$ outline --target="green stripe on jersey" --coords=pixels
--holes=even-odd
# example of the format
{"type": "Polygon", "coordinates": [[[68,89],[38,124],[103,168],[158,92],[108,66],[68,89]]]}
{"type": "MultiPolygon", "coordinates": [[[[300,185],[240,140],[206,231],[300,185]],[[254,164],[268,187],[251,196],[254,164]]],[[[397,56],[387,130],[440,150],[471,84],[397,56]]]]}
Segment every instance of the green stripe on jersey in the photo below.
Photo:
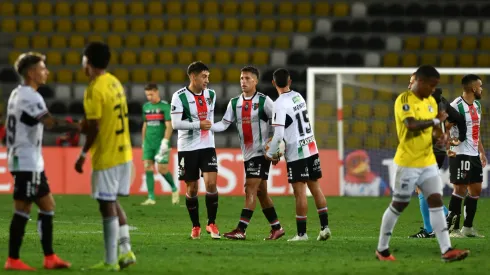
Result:
{"type": "Polygon", "coordinates": [[[465,113],[464,107],[462,103],[459,103],[457,104],[459,113],[464,117],[466,116],[465,113]]]}
{"type": "MultiPolygon", "coordinates": [[[[192,122],[192,117],[191,115],[189,103],[185,92],[181,94],[180,93],[179,97],[181,101],[183,108],[183,112],[187,118],[189,122],[192,122]]],[[[193,130],[188,130],[189,139],[192,139],[193,134],[193,130]]]]}
{"type": "Polygon", "coordinates": [[[298,148],[298,155],[299,159],[303,159],[304,158],[303,147],[301,146],[299,147],[298,148]]]}
{"type": "MultiPolygon", "coordinates": [[[[236,97],[231,99],[231,104],[233,113],[235,120],[236,123],[238,123],[237,113],[236,112],[237,104],[239,97],[236,97]]],[[[242,138],[239,133],[240,133],[238,130],[238,135],[241,141],[242,138]]]]}
{"type": "Polygon", "coordinates": [[[214,90],[207,90],[209,91],[209,95],[211,99],[211,102],[214,102],[215,93],[214,90]]]}
{"type": "Polygon", "coordinates": [[[262,142],[261,124],[261,120],[259,119],[264,115],[264,107],[266,98],[262,96],[260,96],[259,99],[259,118],[258,122],[259,128],[259,133],[260,141],[262,142]]]}
{"type": "Polygon", "coordinates": [[[482,111],[481,108],[481,103],[477,100],[475,100],[475,102],[478,107],[478,111],[481,116],[482,111]]]}

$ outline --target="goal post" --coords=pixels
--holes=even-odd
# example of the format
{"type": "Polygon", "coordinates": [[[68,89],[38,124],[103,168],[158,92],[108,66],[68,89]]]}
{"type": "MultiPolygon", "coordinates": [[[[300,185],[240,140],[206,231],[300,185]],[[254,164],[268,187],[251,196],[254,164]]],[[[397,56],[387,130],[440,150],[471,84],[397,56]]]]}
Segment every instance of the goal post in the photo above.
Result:
{"type": "MultiPolygon", "coordinates": [[[[394,183],[393,175],[394,169],[392,160],[398,143],[394,122],[393,111],[394,100],[398,94],[406,90],[411,76],[418,68],[350,68],[308,67],[307,72],[307,83],[306,90],[309,121],[315,132],[316,137],[319,148],[325,150],[336,150],[338,160],[327,159],[329,170],[323,173],[334,173],[338,167],[338,183],[330,182],[327,184],[338,184],[339,195],[358,196],[376,196],[389,195],[394,183]]],[[[443,96],[450,102],[462,94],[461,83],[461,76],[468,74],[475,74],[480,76],[483,82],[490,81],[490,68],[436,68],[441,76],[440,86],[443,90],[443,96]]],[[[481,133],[483,144],[489,144],[490,132],[486,128],[486,101],[490,103],[484,90],[482,100],[483,112],[481,133]]],[[[445,194],[449,193],[448,167],[441,169],[441,173],[445,187],[445,194]]],[[[488,182],[488,170],[484,168],[484,177],[483,188],[487,188],[488,182]]],[[[490,196],[489,189],[483,191],[483,195],[490,196]]]]}

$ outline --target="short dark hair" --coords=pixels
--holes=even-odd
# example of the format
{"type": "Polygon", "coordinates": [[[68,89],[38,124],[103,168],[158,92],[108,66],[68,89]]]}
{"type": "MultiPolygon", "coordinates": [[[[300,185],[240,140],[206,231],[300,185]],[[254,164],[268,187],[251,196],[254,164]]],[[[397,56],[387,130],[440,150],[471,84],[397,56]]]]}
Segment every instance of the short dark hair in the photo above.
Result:
{"type": "Polygon", "coordinates": [[[481,79],[478,75],[472,74],[468,74],[463,77],[461,83],[464,86],[466,86],[470,84],[474,81],[481,80],[481,79]]]}
{"type": "Polygon", "coordinates": [[[110,49],[108,45],[102,42],[90,42],[86,47],[84,50],[83,55],[87,57],[87,60],[89,64],[98,69],[105,69],[107,68],[111,58],[111,54],[110,49]]]}
{"type": "Polygon", "coordinates": [[[241,72],[248,72],[253,74],[258,78],[260,77],[260,73],[258,69],[256,67],[249,65],[250,66],[246,66],[241,69],[241,72]]]}
{"type": "Polygon", "coordinates": [[[149,83],[145,86],[144,90],[145,88],[145,91],[158,90],[158,88],[157,84],[153,83],[149,83]]]}
{"type": "Polygon", "coordinates": [[[283,68],[278,68],[280,69],[275,70],[273,74],[273,79],[278,87],[281,88],[283,88],[287,86],[289,81],[290,75],[289,71],[283,68]]]}
{"type": "Polygon", "coordinates": [[[436,68],[430,65],[423,65],[419,67],[415,73],[416,79],[424,78],[427,79],[431,78],[435,78],[439,79],[440,77],[440,75],[436,68]]]}
{"type": "Polygon", "coordinates": [[[20,55],[17,59],[14,65],[15,71],[20,75],[24,77],[25,77],[28,70],[33,66],[37,64],[42,61],[46,61],[46,57],[40,53],[34,52],[28,52],[20,55]]]}
{"type": "Polygon", "coordinates": [[[209,71],[209,69],[203,62],[199,61],[195,61],[190,64],[187,69],[187,75],[194,74],[198,74],[202,72],[203,71],[209,71]]]}

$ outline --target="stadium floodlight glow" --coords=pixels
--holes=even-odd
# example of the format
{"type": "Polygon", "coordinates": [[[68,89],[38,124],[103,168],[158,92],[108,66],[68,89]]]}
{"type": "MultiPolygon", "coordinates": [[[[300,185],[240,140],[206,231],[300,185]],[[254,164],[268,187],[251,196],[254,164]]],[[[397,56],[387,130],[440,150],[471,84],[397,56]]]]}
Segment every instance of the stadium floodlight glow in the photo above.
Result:
{"type": "MultiPolygon", "coordinates": [[[[328,67],[309,67],[307,70],[307,104],[309,116],[309,121],[314,130],[316,116],[315,112],[316,98],[316,78],[321,75],[330,77],[335,83],[335,87],[332,85],[331,89],[335,89],[335,93],[337,124],[337,146],[339,166],[339,183],[340,195],[344,195],[344,164],[345,148],[344,131],[343,108],[344,103],[343,96],[343,89],[345,84],[349,81],[348,76],[365,75],[386,75],[390,76],[401,75],[406,75],[407,85],[411,74],[415,72],[417,68],[379,67],[357,67],[353,68],[341,67],[336,68],[328,67]]],[[[436,68],[441,75],[463,75],[467,74],[486,75],[490,75],[490,68],[436,68]]],[[[378,85],[373,83],[373,87],[378,85]]],[[[401,92],[401,89],[395,92],[401,92]]],[[[394,102],[389,103],[394,105],[394,102]]]]}

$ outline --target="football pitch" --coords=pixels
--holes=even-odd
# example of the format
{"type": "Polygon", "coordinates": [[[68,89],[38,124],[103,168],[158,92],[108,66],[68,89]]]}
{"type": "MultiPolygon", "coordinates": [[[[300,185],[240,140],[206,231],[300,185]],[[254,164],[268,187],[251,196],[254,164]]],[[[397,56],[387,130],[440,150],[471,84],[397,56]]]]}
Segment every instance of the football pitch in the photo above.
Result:
{"type": "MultiPolygon", "coordinates": [[[[490,222],[488,199],[480,199],[475,220],[476,227],[487,239],[451,239],[454,247],[471,249],[471,255],[463,262],[442,263],[436,239],[408,239],[407,236],[417,232],[421,224],[417,198],[413,198],[411,204],[402,215],[393,234],[390,251],[397,257],[398,262],[380,262],[375,259],[374,252],[376,248],[381,217],[389,202],[390,198],[328,198],[329,218],[332,238],[325,242],[315,241],[319,230],[319,223],[313,201],[309,199],[308,231],[309,241],[292,243],[285,241],[296,233],[294,197],[273,197],[279,218],[286,231],[286,236],[276,241],[264,241],[270,228],[260,208],[256,210],[247,231],[247,241],[213,240],[205,233],[206,210],[204,196],[200,196],[200,215],[203,232],[200,240],[189,240],[191,225],[182,197],[180,205],[172,206],[169,197],[159,197],[156,206],[139,206],[145,197],[135,196],[121,199],[129,218],[130,225],[136,228],[130,232],[133,249],[137,257],[137,264],[121,272],[136,274],[353,274],[486,274],[490,267],[490,245],[488,241],[490,222]]],[[[55,196],[57,204],[55,223],[54,249],[62,258],[72,262],[72,269],[60,271],[42,271],[42,252],[36,228],[37,211],[33,207],[32,220],[28,224],[20,257],[41,273],[98,274],[81,270],[98,262],[104,257],[101,219],[96,202],[87,196],[61,196],[55,196]]],[[[220,197],[217,223],[222,233],[232,230],[236,226],[243,203],[243,197],[220,197]]],[[[1,217],[0,216],[2,263],[6,260],[12,201],[10,195],[1,195],[0,199],[1,217]]],[[[7,274],[25,274],[22,272],[10,272],[7,274]]]]}

